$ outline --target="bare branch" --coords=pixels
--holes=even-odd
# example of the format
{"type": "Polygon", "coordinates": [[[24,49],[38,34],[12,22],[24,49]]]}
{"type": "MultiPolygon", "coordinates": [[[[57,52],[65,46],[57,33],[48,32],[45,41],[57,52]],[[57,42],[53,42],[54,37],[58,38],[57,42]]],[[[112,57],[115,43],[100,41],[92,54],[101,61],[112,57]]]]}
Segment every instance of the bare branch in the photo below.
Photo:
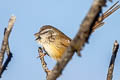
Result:
{"type": "MultiPolygon", "coordinates": [[[[5,65],[2,66],[5,52],[6,49],[9,49],[8,39],[11,31],[13,27],[14,23],[16,19],[16,17],[15,16],[11,16],[11,18],[9,20],[8,27],[5,29],[4,34],[4,39],[3,39],[1,48],[0,53],[0,76],[1,76],[3,72],[6,68],[5,69],[5,65]],[[3,66],[4,66],[4,67],[3,68],[3,66]]],[[[10,54],[9,53],[8,59],[11,59],[9,58],[10,56],[10,54]]]]}
{"type": "Polygon", "coordinates": [[[41,62],[43,68],[47,75],[49,74],[50,70],[48,68],[46,63],[44,59],[45,53],[44,55],[43,51],[41,47],[38,48],[39,55],[41,62]]]}
{"type": "Polygon", "coordinates": [[[96,20],[98,20],[99,14],[101,13],[101,9],[103,5],[104,6],[106,2],[106,0],[94,0],[94,1],[90,9],[90,10],[85,18],[82,23],[80,27],[80,29],[75,37],[68,48],[60,61],[58,62],[57,63],[53,69],[47,77],[47,80],[56,80],[57,77],[59,77],[59,74],[60,76],[63,70],[67,64],[71,59],[75,51],[77,51],[79,53],[82,49],[84,46],[86,42],[88,42],[89,37],[91,33],[91,30],[93,26],[94,25],[96,20]]]}
{"type": "Polygon", "coordinates": [[[114,65],[116,57],[119,47],[119,42],[118,44],[117,39],[114,43],[113,50],[110,63],[107,76],[107,80],[112,80],[113,73],[114,67],[114,65]]]}
{"type": "MultiPolygon", "coordinates": [[[[5,71],[3,70],[8,70],[6,69],[8,65],[11,60],[12,56],[12,53],[10,52],[9,43],[6,48],[7,56],[8,56],[4,63],[2,67],[1,73],[0,74],[3,75],[1,74],[5,71]]],[[[0,77],[1,77],[2,76],[0,76],[0,77]]]]}

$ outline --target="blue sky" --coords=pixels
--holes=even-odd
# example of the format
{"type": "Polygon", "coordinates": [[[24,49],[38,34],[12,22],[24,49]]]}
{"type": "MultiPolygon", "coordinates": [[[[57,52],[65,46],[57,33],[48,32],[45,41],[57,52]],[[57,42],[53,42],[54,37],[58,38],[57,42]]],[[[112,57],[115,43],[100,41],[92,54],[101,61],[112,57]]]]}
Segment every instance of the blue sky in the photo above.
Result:
{"type": "MultiPolygon", "coordinates": [[[[13,13],[16,17],[16,21],[13,29],[9,39],[10,47],[13,54],[13,56],[12,60],[8,66],[7,71],[5,71],[3,75],[1,80],[45,80],[46,75],[41,66],[41,64],[39,58],[37,58],[38,54],[37,50],[39,45],[35,41],[34,33],[38,32],[41,26],[49,24],[59,29],[71,38],[75,38],[74,37],[77,32],[79,28],[79,26],[87,13],[93,1],[94,0],[41,0],[1,0],[0,3],[0,43],[1,43],[3,36],[4,28],[7,26],[9,18],[13,13]]],[[[57,80],[105,80],[106,78],[107,73],[110,60],[111,57],[113,44],[116,39],[120,44],[120,36],[119,38],[120,30],[120,26],[119,28],[120,22],[119,23],[120,15],[120,9],[113,14],[105,20],[105,25],[94,32],[91,36],[89,40],[89,44],[86,44],[86,45],[81,53],[82,53],[82,57],[80,58],[75,54],[72,59],[64,70],[62,76],[57,80]]],[[[120,49],[116,58],[114,73],[113,80],[119,80],[120,70],[120,49]]],[[[53,66],[54,66],[56,62],[49,57],[47,56],[46,55],[45,59],[48,64],[48,66],[51,70],[53,66]]],[[[106,10],[118,0],[114,0],[113,4],[109,2],[107,4],[108,6],[104,8],[104,12],[106,10]]]]}

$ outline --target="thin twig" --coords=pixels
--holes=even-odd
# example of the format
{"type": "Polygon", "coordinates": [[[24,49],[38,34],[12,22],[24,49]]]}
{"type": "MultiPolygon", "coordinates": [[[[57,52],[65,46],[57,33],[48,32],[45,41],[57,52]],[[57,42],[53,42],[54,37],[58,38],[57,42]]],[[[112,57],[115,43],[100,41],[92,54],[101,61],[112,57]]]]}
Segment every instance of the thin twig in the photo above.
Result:
{"type": "Polygon", "coordinates": [[[50,71],[47,66],[46,61],[45,63],[44,57],[45,53],[44,55],[42,48],[40,47],[39,46],[38,51],[41,62],[43,68],[47,75],[48,75],[50,71]]]}
{"type": "MultiPolygon", "coordinates": [[[[4,38],[2,42],[1,50],[0,50],[0,77],[2,75],[3,72],[6,68],[5,68],[5,65],[2,65],[3,64],[3,60],[4,60],[4,54],[5,54],[5,51],[7,48],[9,48],[8,40],[10,33],[12,29],[13,28],[14,22],[15,22],[16,18],[15,16],[11,16],[11,18],[9,19],[8,27],[5,29],[5,32],[4,32],[4,38]]],[[[9,54],[8,58],[7,58],[8,60],[5,61],[10,61],[11,60],[11,58],[9,58],[11,56],[11,54],[9,54]],[[9,59],[10,59],[10,60],[9,59]]],[[[6,64],[6,62],[5,63],[6,64]]],[[[9,62],[8,62],[9,63],[9,62]]],[[[7,67],[7,66],[6,66],[7,67]]]]}
{"type": "Polygon", "coordinates": [[[114,65],[116,57],[119,47],[119,42],[118,44],[117,39],[114,43],[113,50],[110,63],[109,66],[107,77],[107,80],[112,80],[113,75],[114,65]]]}
{"type": "Polygon", "coordinates": [[[67,64],[71,59],[75,51],[79,52],[80,51],[81,51],[84,46],[86,42],[88,42],[89,37],[91,33],[91,30],[93,26],[94,25],[96,20],[98,19],[100,12],[101,14],[101,10],[102,6],[104,6],[106,2],[106,0],[94,0],[94,1],[90,9],[90,10],[85,18],[82,23],[80,27],[80,30],[79,31],[73,40],[72,40],[70,45],[67,49],[65,53],[62,57],[62,59],[58,62],[57,63],[51,72],[47,77],[47,80],[55,80],[61,75],[63,70],[67,64]]]}
{"type": "Polygon", "coordinates": [[[115,3],[106,11],[103,13],[105,14],[112,10],[112,8],[115,8],[113,7],[119,3],[119,1],[118,1],[115,3]]]}
{"type": "MultiPolygon", "coordinates": [[[[2,74],[4,70],[8,70],[6,69],[8,65],[11,60],[12,56],[12,53],[10,52],[9,43],[6,48],[7,56],[7,58],[4,63],[2,67],[1,73],[0,74],[2,74]]],[[[1,76],[0,75],[0,77],[1,77],[1,76]]]]}
{"type": "Polygon", "coordinates": [[[103,20],[105,19],[113,13],[120,8],[120,5],[117,5],[119,1],[116,2],[116,3],[111,6],[108,10],[101,15],[95,23],[95,24],[92,28],[92,32],[94,32],[97,28],[101,27],[104,23],[103,20]]]}

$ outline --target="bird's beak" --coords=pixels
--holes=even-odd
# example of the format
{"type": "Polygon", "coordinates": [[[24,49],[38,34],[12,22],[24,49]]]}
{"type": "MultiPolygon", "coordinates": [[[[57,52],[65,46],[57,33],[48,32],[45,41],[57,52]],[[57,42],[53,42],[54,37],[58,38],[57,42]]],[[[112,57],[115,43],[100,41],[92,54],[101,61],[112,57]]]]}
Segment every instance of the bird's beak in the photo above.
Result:
{"type": "Polygon", "coordinates": [[[40,37],[38,37],[34,40],[36,40],[40,39],[40,37]]]}
{"type": "Polygon", "coordinates": [[[36,33],[33,35],[37,38],[35,40],[41,39],[40,35],[38,34],[40,33],[36,33]]]}

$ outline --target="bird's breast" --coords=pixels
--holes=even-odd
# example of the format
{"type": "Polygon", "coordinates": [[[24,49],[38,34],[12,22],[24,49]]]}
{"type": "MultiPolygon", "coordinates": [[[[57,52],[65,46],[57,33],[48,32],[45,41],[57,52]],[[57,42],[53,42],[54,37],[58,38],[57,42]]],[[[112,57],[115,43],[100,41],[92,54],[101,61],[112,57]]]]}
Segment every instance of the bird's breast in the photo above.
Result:
{"type": "Polygon", "coordinates": [[[60,60],[65,50],[65,48],[60,48],[56,46],[58,45],[50,44],[44,44],[44,46],[43,46],[50,57],[51,57],[57,61],[60,60]]]}

